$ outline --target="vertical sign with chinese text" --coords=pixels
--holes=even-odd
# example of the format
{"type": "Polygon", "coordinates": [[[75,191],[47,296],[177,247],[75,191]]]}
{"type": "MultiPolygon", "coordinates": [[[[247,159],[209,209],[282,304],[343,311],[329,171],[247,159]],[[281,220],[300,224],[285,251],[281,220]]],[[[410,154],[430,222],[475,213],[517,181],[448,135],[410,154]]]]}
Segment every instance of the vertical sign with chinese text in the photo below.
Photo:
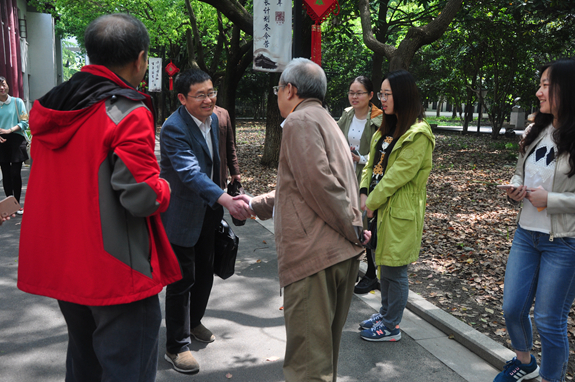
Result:
{"type": "Polygon", "coordinates": [[[162,58],[157,58],[149,57],[149,63],[148,82],[149,92],[161,92],[162,88],[162,58]]]}
{"type": "Polygon", "coordinates": [[[291,59],[292,45],[292,0],[254,0],[254,37],[253,70],[272,72],[282,72],[291,59]]]}

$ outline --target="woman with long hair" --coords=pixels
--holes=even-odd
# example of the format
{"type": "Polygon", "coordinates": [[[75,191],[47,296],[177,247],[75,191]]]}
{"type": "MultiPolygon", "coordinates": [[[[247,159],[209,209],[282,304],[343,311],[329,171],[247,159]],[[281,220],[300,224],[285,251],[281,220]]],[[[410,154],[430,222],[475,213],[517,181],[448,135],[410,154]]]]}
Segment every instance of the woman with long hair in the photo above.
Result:
{"type": "MultiPolygon", "coordinates": [[[[351,106],[345,109],[341,117],[338,121],[338,125],[347,139],[352,155],[359,184],[363,169],[369,155],[370,145],[371,139],[373,135],[381,125],[383,112],[371,102],[374,94],[372,81],[368,78],[364,76],[358,76],[351,81],[348,92],[348,99],[351,106]]],[[[365,275],[355,287],[354,292],[358,294],[365,294],[375,289],[379,289],[379,283],[376,276],[375,266],[372,254],[371,249],[366,249],[367,262],[368,266],[365,275]]],[[[364,228],[367,228],[367,221],[364,221],[364,228]]]]}
{"type": "MultiPolygon", "coordinates": [[[[27,113],[24,103],[21,99],[9,96],[9,87],[5,78],[0,76],[0,166],[2,173],[2,180],[4,191],[6,196],[14,196],[19,203],[20,201],[22,186],[21,168],[24,161],[28,159],[26,148],[27,142],[23,131],[28,128],[27,113]]],[[[22,208],[17,214],[23,214],[22,208]]]]}
{"type": "Polygon", "coordinates": [[[377,242],[375,252],[375,262],[379,272],[382,305],[379,311],[368,319],[360,323],[362,339],[370,341],[398,341],[402,337],[399,327],[409,292],[407,266],[418,259],[421,245],[426,201],[426,183],[432,167],[432,152],[436,143],[430,127],[424,119],[423,109],[415,81],[411,74],[404,70],[390,72],[381,85],[381,90],[377,97],[381,100],[384,114],[382,125],[372,138],[369,159],[365,167],[360,185],[361,207],[370,216],[377,216],[377,242]]]}
{"type": "Polygon", "coordinates": [[[541,70],[540,87],[536,93],[540,107],[533,124],[529,126],[520,143],[520,154],[514,175],[510,182],[513,188],[507,190],[508,199],[516,204],[523,202],[506,268],[503,307],[506,326],[516,355],[496,378],[495,382],[516,382],[541,376],[543,382],[564,381],[569,357],[569,344],[567,334],[567,320],[575,295],[575,60],[565,59],[544,66],[541,70]],[[534,303],[534,318],[541,341],[541,369],[537,364],[534,356],[530,354],[533,343],[532,327],[529,312],[534,303]]]}

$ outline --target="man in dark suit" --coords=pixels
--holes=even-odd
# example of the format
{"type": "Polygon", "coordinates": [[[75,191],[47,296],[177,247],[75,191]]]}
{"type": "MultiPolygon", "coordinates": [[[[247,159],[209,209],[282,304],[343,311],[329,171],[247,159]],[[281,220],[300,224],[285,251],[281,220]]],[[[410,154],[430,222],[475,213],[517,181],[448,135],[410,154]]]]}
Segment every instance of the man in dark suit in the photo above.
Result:
{"type": "Polygon", "coordinates": [[[237,158],[235,145],[234,132],[228,111],[225,109],[216,105],[214,111],[218,118],[219,124],[219,145],[221,165],[221,169],[220,174],[222,187],[226,188],[228,177],[228,169],[231,179],[231,183],[242,180],[241,179],[240,171],[237,158]]]}
{"type": "Polygon", "coordinates": [[[213,112],[217,93],[214,89],[210,76],[201,70],[188,70],[176,77],[175,86],[181,106],[167,119],[162,128],[160,140],[161,148],[161,176],[171,184],[173,197],[168,208],[162,217],[166,232],[182,268],[183,279],[167,286],[165,307],[166,315],[167,338],[165,359],[172,364],[175,370],[185,373],[195,373],[199,371],[199,365],[189,350],[190,336],[201,342],[213,342],[216,336],[200,322],[205,312],[213,282],[214,233],[223,215],[222,206],[228,209],[232,216],[242,220],[250,217],[249,208],[243,200],[234,200],[222,190],[218,144],[218,118],[213,112]]]}

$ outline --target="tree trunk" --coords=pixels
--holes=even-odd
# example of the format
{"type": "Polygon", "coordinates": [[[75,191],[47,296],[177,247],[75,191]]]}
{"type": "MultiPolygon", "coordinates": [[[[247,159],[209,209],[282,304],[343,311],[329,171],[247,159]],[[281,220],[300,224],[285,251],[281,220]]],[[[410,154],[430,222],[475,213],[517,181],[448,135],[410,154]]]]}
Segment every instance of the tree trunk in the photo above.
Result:
{"type": "MultiPolygon", "coordinates": [[[[373,84],[374,88],[374,93],[376,94],[380,91],[381,85],[383,81],[383,67],[382,67],[384,59],[384,54],[374,52],[373,56],[372,79],[373,84]]],[[[381,108],[381,101],[375,95],[371,101],[379,108],[381,108]]]]}
{"type": "Polygon", "coordinates": [[[277,105],[277,98],[270,89],[274,86],[277,85],[280,77],[280,73],[272,73],[270,76],[267,104],[266,127],[266,132],[264,146],[264,152],[260,164],[271,167],[277,167],[279,163],[279,156],[281,144],[282,132],[281,124],[282,120],[279,109],[277,105]]]}
{"type": "Polygon", "coordinates": [[[246,70],[253,58],[252,52],[253,48],[253,40],[241,45],[241,35],[239,27],[235,26],[233,28],[228,55],[229,58],[226,64],[226,71],[220,88],[220,92],[218,98],[218,104],[227,110],[229,114],[235,137],[236,119],[236,96],[238,85],[246,70]]]}

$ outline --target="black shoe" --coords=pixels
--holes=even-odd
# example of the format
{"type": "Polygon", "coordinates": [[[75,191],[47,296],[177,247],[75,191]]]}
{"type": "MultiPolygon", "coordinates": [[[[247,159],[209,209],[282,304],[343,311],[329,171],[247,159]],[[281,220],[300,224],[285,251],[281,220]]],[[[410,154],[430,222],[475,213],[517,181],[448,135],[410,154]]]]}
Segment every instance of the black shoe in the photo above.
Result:
{"type": "Polygon", "coordinates": [[[354,293],[359,294],[364,294],[368,293],[373,290],[378,289],[379,291],[380,287],[379,281],[376,278],[372,279],[365,277],[363,277],[360,281],[355,287],[354,289],[354,293]]]}

